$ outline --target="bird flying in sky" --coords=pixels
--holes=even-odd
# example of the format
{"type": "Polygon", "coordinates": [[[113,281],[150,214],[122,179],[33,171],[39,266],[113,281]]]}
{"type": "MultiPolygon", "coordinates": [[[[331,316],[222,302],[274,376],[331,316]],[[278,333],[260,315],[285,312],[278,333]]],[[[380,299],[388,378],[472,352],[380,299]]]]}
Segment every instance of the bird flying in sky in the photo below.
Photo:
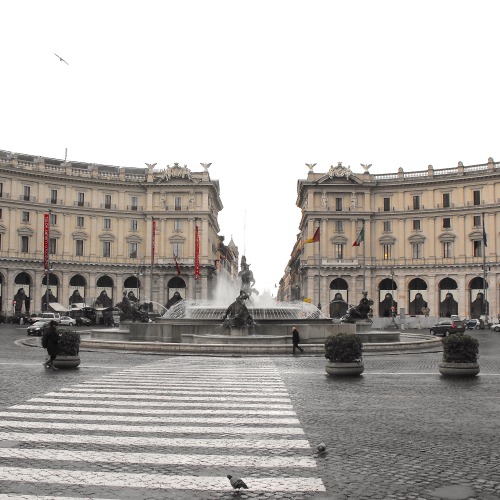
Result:
{"type": "Polygon", "coordinates": [[[60,56],[55,53],[54,54],[55,56],[59,58],[60,61],[66,63],[68,65],[70,64],[60,56]]]}

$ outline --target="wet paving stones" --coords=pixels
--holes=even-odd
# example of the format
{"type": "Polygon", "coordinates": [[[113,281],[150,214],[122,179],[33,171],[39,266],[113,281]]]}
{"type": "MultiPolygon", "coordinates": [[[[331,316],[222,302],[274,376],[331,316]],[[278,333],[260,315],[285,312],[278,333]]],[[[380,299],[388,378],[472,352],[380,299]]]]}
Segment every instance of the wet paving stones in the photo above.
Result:
{"type": "Polygon", "coordinates": [[[0,353],[0,375],[4,382],[0,390],[0,498],[39,499],[186,499],[201,500],[239,498],[362,500],[366,499],[425,500],[447,499],[482,500],[500,499],[500,440],[497,433],[500,411],[500,335],[480,331],[480,375],[472,380],[451,381],[438,375],[439,353],[365,356],[365,373],[357,379],[334,379],[324,373],[324,358],[317,356],[266,358],[170,357],[114,352],[84,351],[80,370],[47,374],[42,368],[43,350],[12,345],[3,339],[5,348],[0,353]],[[234,494],[226,477],[227,473],[242,477],[251,489],[234,494]],[[326,453],[319,455],[315,446],[322,441],[327,445],[326,453]]]}

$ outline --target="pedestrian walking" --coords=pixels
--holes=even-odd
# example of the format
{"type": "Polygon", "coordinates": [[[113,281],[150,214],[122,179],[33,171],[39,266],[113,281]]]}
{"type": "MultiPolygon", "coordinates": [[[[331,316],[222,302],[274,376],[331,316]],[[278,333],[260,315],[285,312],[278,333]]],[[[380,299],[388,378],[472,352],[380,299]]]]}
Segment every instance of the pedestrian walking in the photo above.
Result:
{"type": "Polygon", "coordinates": [[[42,337],[42,347],[46,348],[47,352],[50,357],[43,364],[46,369],[58,370],[54,365],[54,361],[57,355],[59,336],[56,329],[57,325],[57,321],[51,320],[49,324],[49,327],[42,337]]]}
{"type": "Polygon", "coordinates": [[[295,354],[295,352],[296,348],[300,350],[301,354],[302,353],[304,352],[302,348],[299,345],[300,340],[300,336],[298,331],[296,327],[294,326],[292,329],[292,334],[293,350],[293,354],[295,354]]]}

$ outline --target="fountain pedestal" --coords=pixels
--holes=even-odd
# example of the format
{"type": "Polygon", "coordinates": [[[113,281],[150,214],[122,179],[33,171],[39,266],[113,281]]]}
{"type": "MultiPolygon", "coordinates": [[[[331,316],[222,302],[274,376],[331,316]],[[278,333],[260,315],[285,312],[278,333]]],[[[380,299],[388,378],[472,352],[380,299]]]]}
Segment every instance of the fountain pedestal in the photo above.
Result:
{"type": "Polygon", "coordinates": [[[252,335],[255,333],[254,328],[250,327],[231,327],[227,330],[229,330],[229,335],[232,337],[247,337],[252,335]]]}
{"type": "Polygon", "coordinates": [[[373,326],[372,322],[367,320],[357,320],[355,324],[356,324],[356,333],[364,333],[368,332],[372,330],[373,326]]]}

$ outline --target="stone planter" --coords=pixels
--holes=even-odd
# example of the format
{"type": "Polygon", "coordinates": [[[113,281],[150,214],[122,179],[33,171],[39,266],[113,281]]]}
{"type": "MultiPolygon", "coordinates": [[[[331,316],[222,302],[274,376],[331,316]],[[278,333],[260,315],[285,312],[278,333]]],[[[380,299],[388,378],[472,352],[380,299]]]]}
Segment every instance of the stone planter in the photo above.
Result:
{"type": "Polygon", "coordinates": [[[325,366],[325,370],[329,375],[334,376],[359,376],[364,370],[364,366],[363,361],[346,363],[338,362],[327,361],[325,366]]]}
{"type": "Polygon", "coordinates": [[[461,363],[439,362],[439,371],[442,375],[452,377],[474,377],[480,372],[480,368],[478,363],[461,363]]]}
{"type": "Polygon", "coordinates": [[[54,361],[54,367],[60,369],[74,369],[78,367],[80,363],[80,359],[79,355],[73,356],[65,356],[61,355],[56,357],[54,361]]]}

